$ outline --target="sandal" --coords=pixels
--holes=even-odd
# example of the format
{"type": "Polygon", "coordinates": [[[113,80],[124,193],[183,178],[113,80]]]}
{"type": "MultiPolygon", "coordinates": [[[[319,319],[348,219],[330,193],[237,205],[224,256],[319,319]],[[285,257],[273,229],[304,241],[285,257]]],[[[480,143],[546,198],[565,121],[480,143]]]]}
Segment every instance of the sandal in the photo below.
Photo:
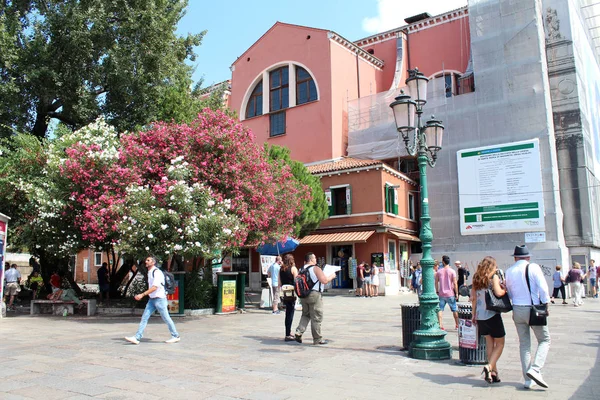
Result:
{"type": "Polygon", "coordinates": [[[491,374],[492,382],[495,383],[500,383],[501,381],[501,380],[497,371],[493,370],[492,369],[491,374]]]}
{"type": "Polygon", "coordinates": [[[485,365],[487,366],[484,366],[482,371],[482,375],[486,375],[484,377],[484,380],[488,383],[492,383],[491,372],[489,365],[485,365]]]}

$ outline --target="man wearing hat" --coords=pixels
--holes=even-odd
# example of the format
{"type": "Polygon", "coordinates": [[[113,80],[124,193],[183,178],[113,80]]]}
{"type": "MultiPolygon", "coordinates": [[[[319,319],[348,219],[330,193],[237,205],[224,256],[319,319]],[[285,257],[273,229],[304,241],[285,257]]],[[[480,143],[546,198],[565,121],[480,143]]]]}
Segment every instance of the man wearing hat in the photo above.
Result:
{"type": "Polygon", "coordinates": [[[550,334],[547,326],[529,326],[530,309],[532,304],[547,304],[549,300],[549,290],[543,272],[538,264],[530,263],[530,253],[526,245],[516,246],[513,255],[515,262],[505,273],[507,290],[513,306],[513,318],[518,334],[520,345],[520,356],[523,374],[525,381],[525,388],[530,389],[536,384],[548,389],[548,384],[544,381],[541,371],[544,365],[550,346],[550,334]],[[530,329],[535,333],[538,344],[534,359],[531,359],[531,348],[530,329]],[[524,275],[527,268],[531,290],[531,293],[524,275]]]}

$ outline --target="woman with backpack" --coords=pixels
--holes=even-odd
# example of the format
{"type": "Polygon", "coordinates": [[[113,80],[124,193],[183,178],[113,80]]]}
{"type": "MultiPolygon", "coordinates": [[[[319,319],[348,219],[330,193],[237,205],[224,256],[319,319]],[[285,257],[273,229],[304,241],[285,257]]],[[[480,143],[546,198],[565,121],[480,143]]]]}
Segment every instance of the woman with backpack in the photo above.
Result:
{"type": "Polygon", "coordinates": [[[279,274],[279,282],[282,287],[283,299],[283,303],[285,307],[285,341],[294,341],[295,339],[291,333],[291,329],[295,310],[296,297],[293,290],[295,277],[298,275],[298,270],[295,265],[295,261],[293,255],[289,254],[286,254],[283,259],[283,264],[280,269],[279,274]],[[291,290],[286,290],[285,285],[291,286],[291,290]]]}
{"type": "Polygon", "coordinates": [[[583,287],[582,282],[584,275],[578,262],[574,262],[572,268],[568,274],[568,279],[570,283],[571,292],[574,297],[574,306],[578,307],[583,304],[582,298],[583,292],[583,287]]]}

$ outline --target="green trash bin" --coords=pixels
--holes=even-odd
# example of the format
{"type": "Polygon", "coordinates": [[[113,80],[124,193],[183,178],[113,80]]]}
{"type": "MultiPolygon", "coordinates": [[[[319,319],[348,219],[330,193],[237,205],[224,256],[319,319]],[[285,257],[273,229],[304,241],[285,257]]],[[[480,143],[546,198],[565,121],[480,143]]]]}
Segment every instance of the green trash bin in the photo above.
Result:
{"type": "Polygon", "coordinates": [[[217,301],[216,314],[225,314],[234,313],[237,311],[236,304],[236,296],[237,288],[238,272],[217,272],[217,301]]]}
{"type": "Polygon", "coordinates": [[[245,290],[246,274],[248,273],[244,272],[240,271],[238,273],[236,290],[237,288],[237,294],[238,308],[242,310],[246,309],[245,308],[245,290]]]}

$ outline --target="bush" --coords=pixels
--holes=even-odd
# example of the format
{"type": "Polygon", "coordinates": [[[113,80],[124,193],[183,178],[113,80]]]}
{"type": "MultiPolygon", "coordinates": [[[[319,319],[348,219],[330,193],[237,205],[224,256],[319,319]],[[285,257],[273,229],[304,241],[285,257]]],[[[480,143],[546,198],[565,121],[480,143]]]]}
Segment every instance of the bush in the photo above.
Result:
{"type": "Polygon", "coordinates": [[[202,279],[197,272],[191,272],[186,274],[185,279],[184,307],[187,309],[197,309],[212,308],[216,307],[217,291],[216,287],[213,286],[211,281],[202,279]]]}

